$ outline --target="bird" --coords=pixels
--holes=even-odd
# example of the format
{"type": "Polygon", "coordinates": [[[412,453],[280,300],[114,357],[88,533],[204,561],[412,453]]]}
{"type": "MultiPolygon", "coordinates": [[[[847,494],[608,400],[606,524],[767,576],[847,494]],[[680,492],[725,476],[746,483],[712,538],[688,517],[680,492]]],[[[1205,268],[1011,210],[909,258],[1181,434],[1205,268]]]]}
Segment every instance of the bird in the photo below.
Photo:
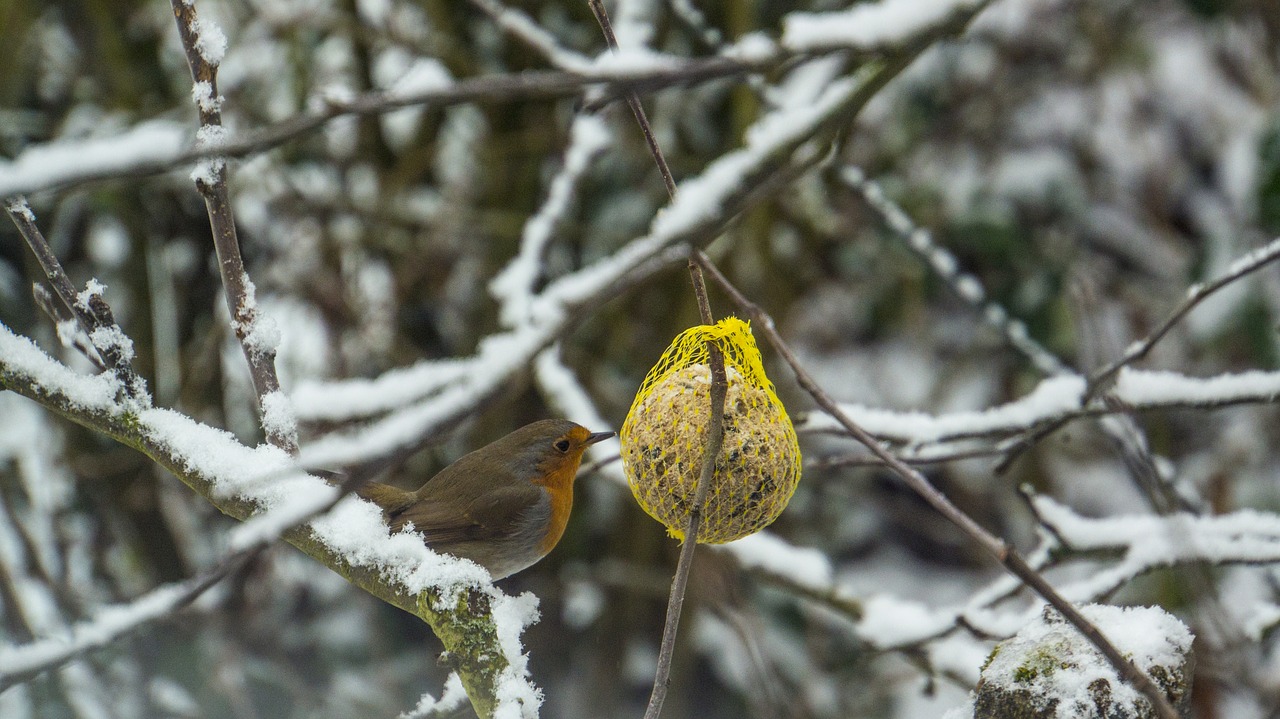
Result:
{"type": "Polygon", "coordinates": [[[488,570],[495,581],[530,567],[548,554],[562,538],[572,507],[574,482],[584,451],[591,445],[614,436],[615,432],[593,432],[569,420],[547,419],[532,422],[489,444],[467,454],[434,475],[415,492],[371,481],[355,491],[359,496],[376,504],[394,533],[409,527],[423,535],[428,548],[473,561],[488,570]]]}

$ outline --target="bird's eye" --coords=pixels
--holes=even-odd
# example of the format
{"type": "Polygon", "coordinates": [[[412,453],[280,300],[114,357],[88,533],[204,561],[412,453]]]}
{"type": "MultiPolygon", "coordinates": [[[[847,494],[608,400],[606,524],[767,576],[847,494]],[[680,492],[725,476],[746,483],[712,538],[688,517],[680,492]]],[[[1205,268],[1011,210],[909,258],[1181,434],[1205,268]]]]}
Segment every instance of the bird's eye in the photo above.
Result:
{"type": "Polygon", "coordinates": [[[560,439],[554,443],[555,449],[562,453],[567,453],[570,447],[570,442],[566,439],[560,439]]]}

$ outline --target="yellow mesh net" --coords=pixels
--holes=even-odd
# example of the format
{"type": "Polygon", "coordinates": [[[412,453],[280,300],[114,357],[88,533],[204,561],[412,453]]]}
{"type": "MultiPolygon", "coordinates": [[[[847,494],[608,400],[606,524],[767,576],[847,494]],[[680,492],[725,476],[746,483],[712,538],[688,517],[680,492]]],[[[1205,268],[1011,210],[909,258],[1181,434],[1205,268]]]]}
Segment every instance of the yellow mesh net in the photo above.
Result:
{"type": "Polygon", "coordinates": [[[801,471],[801,456],[792,423],[766,374],[748,323],[730,316],[713,325],[694,326],[679,335],[647,375],[630,408],[620,434],[624,471],[634,495],[644,510],[667,527],[672,536],[683,539],[704,456],[710,409],[711,378],[707,340],[716,340],[724,355],[727,383],[724,411],[724,441],[707,494],[698,543],[724,543],[749,535],[772,523],[784,510],[798,483],[801,471]]]}

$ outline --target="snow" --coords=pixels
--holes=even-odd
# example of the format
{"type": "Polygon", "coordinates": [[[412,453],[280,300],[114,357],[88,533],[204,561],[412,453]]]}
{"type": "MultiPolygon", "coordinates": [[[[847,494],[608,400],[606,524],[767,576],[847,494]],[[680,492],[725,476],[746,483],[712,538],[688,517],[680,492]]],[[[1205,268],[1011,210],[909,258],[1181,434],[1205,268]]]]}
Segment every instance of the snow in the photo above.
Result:
{"type": "MultiPolygon", "coordinates": [[[[1031,691],[1036,695],[1060,700],[1054,716],[1060,719],[1094,716],[1094,696],[1089,689],[1092,683],[1102,679],[1110,685],[1111,713],[1137,715],[1147,704],[1140,694],[1118,676],[1113,668],[1078,630],[1054,613],[1048,618],[1042,616],[1021,629],[1015,637],[1003,643],[983,672],[985,685],[1011,691],[1031,691]]],[[[1080,612],[1110,639],[1119,651],[1141,668],[1148,671],[1157,666],[1173,671],[1181,667],[1191,647],[1193,636],[1184,624],[1158,607],[1123,607],[1102,605],[1080,607],[1080,612]]]]}
{"type": "Polygon", "coordinates": [[[86,410],[116,414],[117,408],[113,401],[122,389],[119,381],[113,373],[104,373],[94,376],[81,375],[53,360],[29,339],[13,333],[8,327],[0,323],[0,357],[7,372],[29,377],[32,386],[46,392],[61,395],[74,407],[86,410]]]}
{"type": "Polygon", "coordinates": [[[118,325],[95,327],[90,334],[90,342],[102,352],[116,351],[124,363],[130,363],[134,359],[135,351],[132,339],[126,335],[118,325]]]}
{"type": "Polygon", "coordinates": [[[584,629],[592,624],[601,614],[606,605],[606,596],[603,590],[596,584],[584,581],[567,581],[563,587],[564,593],[561,613],[563,622],[568,626],[578,630],[584,629]]]}
{"type": "Polygon", "coordinates": [[[91,648],[102,647],[138,625],[168,614],[176,608],[189,588],[185,582],[163,586],[126,605],[110,606],[98,609],[92,618],[69,627],[66,631],[22,645],[0,645],[0,676],[12,676],[37,670],[91,648]]]}
{"type": "Polygon", "coordinates": [[[1206,378],[1196,378],[1169,371],[1140,371],[1125,366],[1118,374],[1113,392],[1116,397],[1131,405],[1146,406],[1185,404],[1222,404],[1238,400],[1268,401],[1280,396],[1280,372],[1254,370],[1240,373],[1229,373],[1206,378]]]}
{"type": "Polygon", "coordinates": [[[205,17],[195,17],[190,26],[190,30],[195,36],[195,47],[203,59],[210,65],[216,68],[222,61],[225,55],[227,47],[227,38],[219,26],[214,22],[205,17]]]}
{"type": "Polygon", "coordinates": [[[333,382],[302,381],[291,395],[298,418],[310,421],[329,421],[373,416],[438,393],[448,386],[466,378],[471,370],[471,360],[423,360],[411,366],[390,370],[370,379],[356,378],[333,382]]]}
{"type": "MultiPolygon", "coordinates": [[[[202,158],[196,161],[190,174],[191,179],[206,186],[212,186],[217,182],[226,164],[225,158],[216,156],[202,158]]],[[[195,148],[202,151],[214,149],[225,144],[230,135],[222,125],[206,125],[199,126],[196,135],[195,148]]]]}
{"type": "Polygon", "coordinates": [[[228,543],[231,550],[236,551],[268,544],[280,538],[285,531],[304,522],[319,513],[339,497],[338,489],[319,481],[315,478],[297,473],[292,475],[264,478],[260,481],[265,485],[269,482],[272,509],[253,516],[231,530],[228,543]]]}
{"type": "MultiPolygon", "coordinates": [[[[1020,430],[1055,416],[1080,409],[1086,385],[1085,379],[1077,375],[1060,375],[1042,380],[1027,396],[989,409],[934,415],[918,412],[902,412],[872,408],[859,405],[843,404],[839,407],[857,424],[878,437],[913,442],[926,442],[961,436],[1020,430]]],[[[812,431],[836,430],[840,427],[833,418],[823,413],[813,412],[797,428],[812,431]]]]}
{"type": "Polygon", "coordinates": [[[127,173],[134,168],[151,164],[162,164],[176,157],[185,149],[190,130],[187,124],[164,120],[153,120],[143,122],[115,136],[80,139],[63,139],[27,148],[12,161],[0,160],[0,196],[7,197],[89,178],[127,173]]]}
{"type": "Polygon", "coordinates": [[[268,436],[297,437],[297,420],[287,395],[278,390],[267,394],[262,397],[262,425],[268,436]]]}
{"type": "Polygon", "coordinates": [[[424,694],[414,709],[400,714],[398,719],[422,719],[447,715],[462,708],[469,700],[459,675],[455,672],[447,677],[441,697],[437,700],[429,694],[424,694]]]}
{"type": "Polygon", "coordinates": [[[944,611],[937,611],[920,602],[893,596],[880,594],[862,598],[863,618],[856,624],[859,636],[878,647],[910,646],[947,630],[955,624],[955,614],[944,611]]]}
{"type": "MultiPolygon", "coordinates": [[[[527,657],[522,652],[518,636],[537,616],[537,599],[529,593],[511,599],[493,587],[487,572],[476,563],[431,552],[417,533],[401,532],[391,535],[377,506],[350,496],[309,524],[316,539],[353,565],[377,568],[386,579],[414,594],[429,590],[437,591],[447,603],[466,587],[489,595],[499,640],[509,665],[501,677],[498,717],[534,716],[542,696],[528,681],[527,657]]],[[[150,408],[132,414],[136,427],[147,443],[180,461],[183,471],[208,481],[215,495],[246,501],[258,507],[256,516],[230,533],[229,542],[233,549],[268,540],[333,499],[335,490],[323,481],[300,473],[287,453],[269,445],[247,448],[224,430],[205,425],[170,409],[150,408]]],[[[119,384],[110,372],[91,378],[76,374],[41,351],[32,342],[0,325],[0,359],[5,373],[21,383],[65,396],[76,407],[119,416],[126,410],[114,401],[119,384]]],[[[109,611],[75,631],[73,643],[105,643],[118,633],[165,611],[179,589],[171,586],[154,592],[120,612],[109,611]]],[[[58,646],[41,644],[25,653],[0,654],[0,664],[11,667],[50,656],[58,646]]]]}
{"type": "MultiPolygon", "coordinates": [[[[303,447],[302,458],[310,466],[326,466],[381,454],[418,440],[503,387],[562,331],[568,319],[567,310],[595,298],[623,278],[663,255],[665,249],[705,223],[723,215],[725,203],[742,191],[744,181],[848,103],[861,86],[853,80],[832,83],[813,104],[776,110],[747,132],[747,147],[725,154],[701,175],[682,181],[676,200],[652,222],[650,233],[629,243],[611,256],[550,282],[539,295],[531,298],[521,325],[483,339],[475,356],[465,360],[456,380],[445,385],[438,380],[415,376],[409,383],[441,388],[427,399],[405,393],[401,386],[375,381],[380,391],[392,394],[373,401],[354,399],[366,409],[373,404],[395,411],[352,432],[331,434],[303,447]]],[[[351,409],[332,400],[324,412],[330,419],[350,415],[351,409]]],[[[296,400],[301,416],[308,416],[322,400],[296,400]]],[[[436,371],[433,363],[420,363],[411,373],[436,371]]],[[[326,386],[318,385],[308,391],[323,395],[326,386]]],[[[348,400],[360,390],[352,389],[343,393],[348,400]]]]}
{"type": "Polygon", "coordinates": [[[233,320],[233,327],[243,339],[244,344],[250,351],[262,356],[274,354],[281,341],[281,331],[274,321],[259,309],[256,297],[256,287],[247,274],[242,272],[241,283],[244,288],[244,295],[240,300],[240,305],[236,313],[237,317],[251,317],[249,322],[233,320]]]}
{"type": "Polygon", "coordinates": [[[1274,239],[1266,245],[1253,250],[1231,262],[1221,276],[1230,277],[1243,273],[1274,260],[1280,256],[1280,237],[1274,239]]]}
{"type": "Polygon", "coordinates": [[[25,198],[20,196],[9,198],[6,203],[6,207],[9,212],[20,216],[28,222],[33,223],[37,220],[25,198]]]}
{"type": "Polygon", "coordinates": [[[439,61],[433,58],[416,58],[404,73],[393,83],[388,91],[388,97],[407,99],[433,92],[443,91],[453,84],[453,79],[445,66],[439,61]]]}
{"type": "Polygon", "coordinates": [[[580,114],[575,119],[570,129],[569,143],[561,170],[552,181],[548,197],[535,215],[526,222],[522,235],[520,250],[516,257],[490,281],[489,292],[501,303],[500,320],[505,326],[512,327],[525,320],[525,312],[536,281],[543,268],[544,255],[557,227],[563,222],[577,193],[580,180],[597,156],[609,147],[612,137],[605,122],[597,116],[580,114]]]}
{"type": "Polygon", "coordinates": [[[603,77],[624,79],[628,77],[678,69],[686,63],[683,58],[664,54],[642,46],[634,46],[629,48],[621,48],[616,51],[605,51],[592,60],[588,66],[583,68],[565,67],[569,69],[603,77]]]}
{"type": "Polygon", "coordinates": [[[86,312],[92,313],[91,302],[94,297],[103,297],[107,287],[94,277],[86,281],[85,289],[81,291],[77,294],[76,303],[77,307],[86,312]]]}
{"type": "Polygon", "coordinates": [[[973,8],[979,4],[979,0],[934,0],[930,2],[915,0],[881,0],[880,2],[859,4],[848,10],[822,13],[794,12],[785,16],[783,22],[782,46],[794,51],[812,50],[827,46],[844,46],[868,49],[902,42],[943,22],[954,14],[973,8]]]}
{"type": "Polygon", "coordinates": [[[212,83],[208,81],[196,81],[192,87],[192,100],[202,113],[209,113],[221,111],[220,110],[225,98],[220,95],[215,97],[212,83]]]}
{"type": "Polygon", "coordinates": [[[758,31],[744,34],[732,45],[724,49],[721,54],[724,57],[750,63],[762,63],[770,60],[777,56],[779,49],[777,45],[767,34],[758,31]]]}
{"type": "Polygon", "coordinates": [[[818,549],[796,547],[770,532],[762,531],[718,547],[733,555],[744,569],[756,569],[784,578],[797,585],[822,592],[831,591],[834,574],[830,559],[818,549]]]}
{"type": "Polygon", "coordinates": [[[564,70],[582,72],[589,68],[590,62],[586,57],[561,45],[554,36],[523,12],[506,4],[494,2],[490,0],[477,0],[477,4],[506,32],[519,38],[522,43],[536,50],[553,65],[564,70]]]}
{"type": "Polygon", "coordinates": [[[119,269],[128,259],[130,252],[130,236],[122,222],[114,216],[106,215],[95,220],[90,226],[87,239],[87,248],[90,258],[97,264],[109,269],[119,269]]]}
{"type": "Polygon", "coordinates": [[[515,597],[499,594],[492,598],[491,611],[497,631],[497,639],[509,664],[499,675],[495,695],[498,701],[493,715],[495,719],[520,719],[524,717],[536,717],[543,700],[542,693],[526,680],[528,673],[528,655],[524,652],[519,639],[521,632],[539,619],[538,600],[532,593],[527,592],[515,597]]]}

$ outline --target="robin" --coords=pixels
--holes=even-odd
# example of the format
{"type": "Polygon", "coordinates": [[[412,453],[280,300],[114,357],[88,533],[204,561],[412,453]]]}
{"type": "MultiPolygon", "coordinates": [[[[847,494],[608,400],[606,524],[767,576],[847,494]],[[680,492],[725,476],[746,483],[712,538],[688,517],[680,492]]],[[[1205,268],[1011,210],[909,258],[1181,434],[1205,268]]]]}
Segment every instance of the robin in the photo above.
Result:
{"type": "Polygon", "coordinates": [[[381,483],[368,483],[356,493],[379,506],[394,533],[411,524],[413,530],[422,533],[431,549],[471,560],[486,568],[496,581],[535,564],[554,548],[564,532],[573,503],[573,484],[584,451],[591,445],[614,436],[614,432],[592,432],[568,420],[538,420],[466,455],[439,472],[414,493],[381,483]]]}

